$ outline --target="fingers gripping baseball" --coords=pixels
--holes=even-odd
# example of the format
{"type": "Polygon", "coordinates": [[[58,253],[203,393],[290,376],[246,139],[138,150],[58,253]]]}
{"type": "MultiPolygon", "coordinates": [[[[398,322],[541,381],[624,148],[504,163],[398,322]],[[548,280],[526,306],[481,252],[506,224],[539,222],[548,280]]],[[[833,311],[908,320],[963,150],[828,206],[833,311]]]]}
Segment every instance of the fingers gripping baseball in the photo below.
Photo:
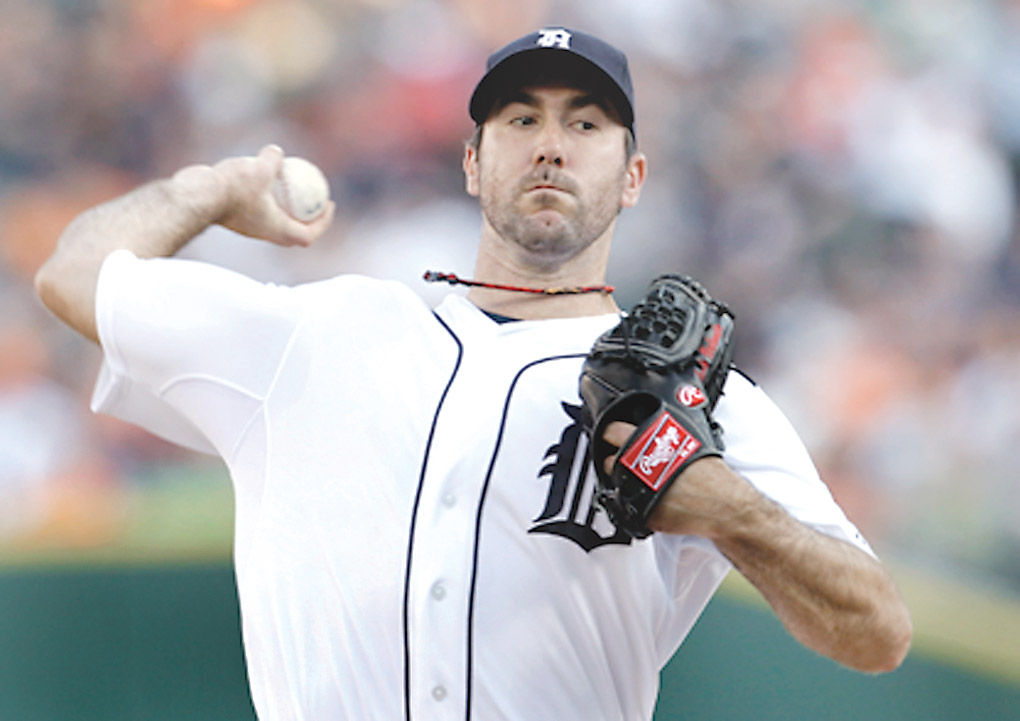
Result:
{"type": "MultiPolygon", "coordinates": [[[[269,145],[261,149],[257,156],[228,158],[212,166],[226,192],[225,210],[218,223],[236,232],[284,246],[309,246],[322,235],[332,222],[336,205],[326,197],[322,202],[322,211],[310,219],[302,220],[292,214],[293,210],[287,203],[281,203],[279,189],[285,157],[279,146],[269,145]]],[[[323,182],[324,192],[329,193],[323,182]]]]}

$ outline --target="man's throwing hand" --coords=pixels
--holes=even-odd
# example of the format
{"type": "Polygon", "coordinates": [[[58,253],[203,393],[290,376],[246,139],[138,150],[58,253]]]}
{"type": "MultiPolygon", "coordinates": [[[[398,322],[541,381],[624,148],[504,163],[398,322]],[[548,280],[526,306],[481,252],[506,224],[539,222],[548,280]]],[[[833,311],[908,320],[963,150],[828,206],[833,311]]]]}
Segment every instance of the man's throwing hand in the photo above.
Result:
{"type": "Polygon", "coordinates": [[[197,165],[184,168],[174,175],[173,181],[179,190],[199,196],[211,194],[219,199],[222,211],[216,219],[217,223],[241,234],[283,246],[309,246],[319,238],[331,224],[335,213],[335,204],[327,199],[323,212],[312,220],[304,221],[295,218],[278,202],[274,189],[284,162],[284,153],[278,145],[266,145],[257,156],[234,157],[223,160],[212,166],[197,165]]]}

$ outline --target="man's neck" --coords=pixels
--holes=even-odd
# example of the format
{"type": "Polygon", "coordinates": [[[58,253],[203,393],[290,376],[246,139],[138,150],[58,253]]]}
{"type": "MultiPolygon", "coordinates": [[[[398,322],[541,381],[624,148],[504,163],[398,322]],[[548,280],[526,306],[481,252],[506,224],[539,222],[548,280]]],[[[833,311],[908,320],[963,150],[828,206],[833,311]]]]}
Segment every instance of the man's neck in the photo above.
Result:
{"type": "MultiPolygon", "coordinates": [[[[556,318],[581,317],[617,313],[619,310],[611,294],[601,293],[546,295],[482,288],[471,288],[467,296],[468,300],[484,311],[499,315],[522,320],[535,320],[556,318]]],[[[543,285],[534,287],[556,287],[543,285]]]]}
{"type": "MultiPolygon", "coordinates": [[[[479,281],[521,287],[544,289],[596,286],[604,284],[611,231],[576,256],[561,263],[543,265],[515,255],[510,245],[491,230],[487,223],[483,230],[473,278],[479,281]]],[[[583,293],[552,295],[478,287],[473,287],[466,298],[484,311],[523,320],[533,320],[566,317],[579,317],[618,313],[619,309],[610,293],[600,291],[583,293]]]]}

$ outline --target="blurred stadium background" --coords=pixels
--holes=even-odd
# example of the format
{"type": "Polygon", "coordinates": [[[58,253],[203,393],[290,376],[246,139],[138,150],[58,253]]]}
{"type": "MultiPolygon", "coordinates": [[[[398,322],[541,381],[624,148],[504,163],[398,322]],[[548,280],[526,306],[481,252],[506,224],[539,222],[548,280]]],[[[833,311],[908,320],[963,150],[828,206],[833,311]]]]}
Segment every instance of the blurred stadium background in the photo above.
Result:
{"type": "Polygon", "coordinates": [[[649,155],[651,176],[640,206],[622,216],[609,277],[625,306],[662,270],[699,276],[738,313],[738,362],[778,400],[800,430],[837,498],[894,571],[916,616],[916,647],[902,670],[881,679],[860,678],[796,648],[739,578],[730,581],[665,677],[659,718],[1020,719],[1020,200],[1020,3],[1015,0],[583,0],[0,0],[0,721],[63,719],[249,718],[230,569],[231,490],[221,467],[86,410],[100,354],[42,310],[31,289],[32,275],[76,212],[185,164],[253,153],[267,141],[314,160],[328,173],[340,208],[338,224],[314,250],[282,250],[212,229],[185,252],[274,282],[294,283],[348,271],[404,280],[434,301],[447,291],[418,281],[425,268],[470,274],[479,224],[476,205],[463,193],[459,153],[471,130],[465,103],[487,54],[507,40],[549,23],[575,25],[603,35],[629,52],[636,84],[639,146],[649,155]]]}

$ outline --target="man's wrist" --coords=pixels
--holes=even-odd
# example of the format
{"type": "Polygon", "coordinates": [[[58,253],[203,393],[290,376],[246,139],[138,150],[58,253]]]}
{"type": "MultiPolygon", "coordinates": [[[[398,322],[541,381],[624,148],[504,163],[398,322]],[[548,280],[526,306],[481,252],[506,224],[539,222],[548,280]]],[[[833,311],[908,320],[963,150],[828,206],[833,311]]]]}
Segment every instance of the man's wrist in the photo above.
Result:
{"type": "Polygon", "coordinates": [[[698,535],[718,543],[745,534],[758,522],[762,502],[772,505],[749,483],[735,472],[719,456],[709,456],[691,463],[670,486],[650,519],[649,527],[656,531],[678,534],[698,535]]]}
{"type": "Polygon", "coordinates": [[[197,225],[210,225],[218,222],[228,213],[232,200],[229,184],[220,172],[208,165],[191,165],[178,170],[167,182],[167,192],[174,203],[183,209],[190,210],[197,225]]]}

